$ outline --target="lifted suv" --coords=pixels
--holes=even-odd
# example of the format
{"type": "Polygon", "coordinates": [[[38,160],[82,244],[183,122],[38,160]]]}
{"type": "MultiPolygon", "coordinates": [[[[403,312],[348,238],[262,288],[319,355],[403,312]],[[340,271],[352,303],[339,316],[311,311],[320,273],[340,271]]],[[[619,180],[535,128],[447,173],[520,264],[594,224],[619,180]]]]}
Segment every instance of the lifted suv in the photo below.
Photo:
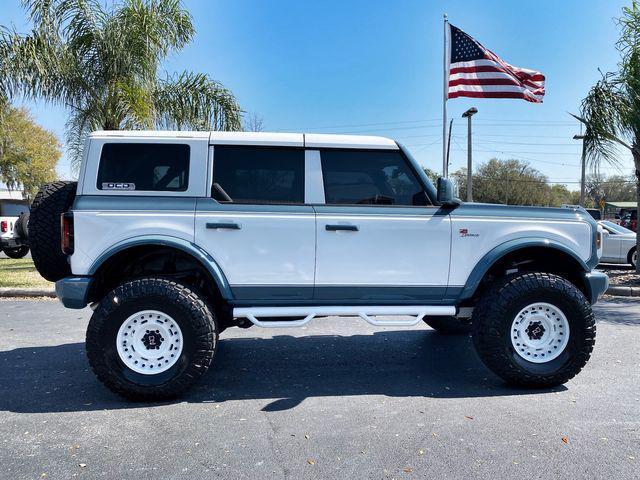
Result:
{"type": "Polygon", "coordinates": [[[386,138],[307,134],[148,132],[95,132],[88,141],[77,186],[63,181],[43,188],[34,202],[30,225],[34,260],[42,274],[56,282],[57,297],[69,308],[93,307],[86,344],[89,361],[98,378],[114,392],[135,399],[161,399],[181,394],[210,367],[221,331],[232,326],[286,327],[303,325],[318,316],[357,316],[374,325],[413,325],[424,321],[440,333],[471,333],[478,353],[487,366],[509,383],[532,387],[548,387],[568,381],[586,364],[595,342],[595,325],[591,305],[607,290],[608,277],[594,270],[601,252],[598,225],[584,210],[572,208],[531,208],[462,203],[452,197],[450,182],[440,179],[437,190],[405,148],[386,138]],[[63,253],[56,245],[62,235],[63,253]],[[62,223],[51,221],[62,213],[62,223]]]}

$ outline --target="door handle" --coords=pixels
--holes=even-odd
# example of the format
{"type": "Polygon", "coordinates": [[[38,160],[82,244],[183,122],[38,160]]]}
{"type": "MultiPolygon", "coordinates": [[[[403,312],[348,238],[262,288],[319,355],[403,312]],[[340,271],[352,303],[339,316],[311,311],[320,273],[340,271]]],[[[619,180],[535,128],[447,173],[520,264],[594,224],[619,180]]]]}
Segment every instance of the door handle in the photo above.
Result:
{"type": "Polygon", "coordinates": [[[359,230],[358,226],[354,225],[333,225],[327,224],[324,228],[328,231],[357,231],[359,230]]]}
{"type": "Polygon", "coordinates": [[[206,228],[209,229],[228,229],[237,230],[242,229],[240,225],[236,223],[230,222],[224,223],[226,222],[223,222],[219,223],[206,223],[206,228]]]}

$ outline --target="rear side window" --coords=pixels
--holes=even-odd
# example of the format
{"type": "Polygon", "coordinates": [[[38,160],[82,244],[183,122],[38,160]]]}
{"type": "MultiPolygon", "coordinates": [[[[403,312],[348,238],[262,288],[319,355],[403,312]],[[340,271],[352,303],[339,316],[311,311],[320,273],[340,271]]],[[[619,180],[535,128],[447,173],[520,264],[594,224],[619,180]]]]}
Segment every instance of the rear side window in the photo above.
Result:
{"type": "Polygon", "coordinates": [[[117,143],[106,143],[102,149],[98,173],[97,186],[98,190],[170,191],[186,191],[188,187],[190,146],[182,144],[117,143]]]}
{"type": "Polygon", "coordinates": [[[350,205],[359,204],[415,206],[429,204],[424,188],[417,178],[400,151],[391,151],[323,150],[321,154],[321,159],[326,203],[350,205]]]}
{"type": "Polygon", "coordinates": [[[232,146],[214,146],[214,167],[212,193],[213,198],[222,202],[247,203],[304,203],[304,172],[305,166],[303,149],[232,146]]]}

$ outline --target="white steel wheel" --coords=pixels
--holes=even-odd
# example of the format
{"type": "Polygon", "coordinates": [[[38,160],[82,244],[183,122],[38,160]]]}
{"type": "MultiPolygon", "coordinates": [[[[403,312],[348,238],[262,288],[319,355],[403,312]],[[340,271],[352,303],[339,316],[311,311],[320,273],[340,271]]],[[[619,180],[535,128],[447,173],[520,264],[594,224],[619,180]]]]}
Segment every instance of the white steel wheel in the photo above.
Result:
{"type": "Polygon", "coordinates": [[[570,332],[569,323],[564,313],[557,307],[548,303],[539,302],[527,306],[520,311],[513,320],[511,328],[511,342],[514,349],[519,356],[532,363],[546,363],[558,357],[565,349],[568,343],[570,332]]]}
{"type": "Polygon", "coordinates": [[[118,355],[123,363],[134,372],[147,375],[159,374],[169,369],[177,363],[183,348],[183,336],[179,326],[175,320],[165,313],[154,310],[144,310],[136,313],[127,318],[120,327],[116,338],[118,355]]]}

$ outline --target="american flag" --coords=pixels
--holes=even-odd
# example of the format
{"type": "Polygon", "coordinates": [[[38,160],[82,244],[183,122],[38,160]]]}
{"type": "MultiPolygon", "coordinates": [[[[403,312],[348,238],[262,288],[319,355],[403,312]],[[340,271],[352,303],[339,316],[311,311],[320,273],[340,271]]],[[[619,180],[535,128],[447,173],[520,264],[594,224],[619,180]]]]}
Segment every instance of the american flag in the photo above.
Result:
{"type": "Polygon", "coordinates": [[[541,103],[545,93],[545,78],[543,74],[533,70],[515,67],[505,62],[466,33],[450,24],[450,62],[449,71],[448,98],[466,97],[485,98],[517,98],[536,103],[541,103]]]}

